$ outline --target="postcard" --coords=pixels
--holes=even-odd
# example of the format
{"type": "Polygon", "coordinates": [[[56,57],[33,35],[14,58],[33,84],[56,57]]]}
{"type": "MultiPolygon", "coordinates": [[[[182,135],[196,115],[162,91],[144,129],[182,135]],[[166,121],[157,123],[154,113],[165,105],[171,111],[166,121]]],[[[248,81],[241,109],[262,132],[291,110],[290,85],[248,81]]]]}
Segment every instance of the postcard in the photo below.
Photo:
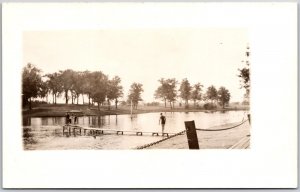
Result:
{"type": "Polygon", "coordinates": [[[122,2],[116,3],[4,3],[2,12],[3,98],[3,188],[265,188],[293,188],[297,186],[297,3],[210,3],[190,2],[186,3],[122,2]]]}

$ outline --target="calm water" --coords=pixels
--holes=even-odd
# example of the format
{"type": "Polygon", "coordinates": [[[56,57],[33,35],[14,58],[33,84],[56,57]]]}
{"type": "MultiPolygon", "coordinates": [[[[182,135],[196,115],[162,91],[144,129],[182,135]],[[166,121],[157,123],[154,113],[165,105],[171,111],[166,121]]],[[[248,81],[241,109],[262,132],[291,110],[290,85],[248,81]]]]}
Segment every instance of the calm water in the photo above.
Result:
{"type": "MultiPolygon", "coordinates": [[[[62,125],[64,125],[66,120],[65,117],[44,117],[40,118],[32,117],[23,119],[23,125],[26,129],[25,138],[29,137],[31,139],[24,141],[26,149],[67,149],[80,148],[86,144],[80,144],[80,139],[81,141],[86,143],[83,139],[87,140],[89,142],[94,139],[92,137],[84,136],[79,136],[71,138],[70,137],[62,136],[62,125]],[[72,146],[77,142],[79,143],[77,146],[72,146]],[[72,145],[68,143],[73,142],[72,145]]],[[[78,124],[87,127],[96,127],[108,129],[143,131],[161,131],[161,128],[159,124],[159,119],[160,113],[147,113],[143,114],[134,115],[132,119],[130,115],[91,116],[78,117],[78,124]]],[[[196,128],[208,128],[224,124],[239,122],[245,117],[245,111],[228,111],[226,112],[215,112],[211,113],[199,112],[168,112],[164,113],[167,119],[165,128],[165,132],[170,132],[174,133],[179,132],[185,129],[184,125],[184,121],[195,120],[196,128]]],[[[99,141],[97,140],[97,147],[94,146],[96,141],[92,141],[87,148],[91,149],[95,148],[108,149],[130,148],[149,143],[161,139],[160,137],[144,136],[126,136],[106,135],[102,135],[99,141]]]]}

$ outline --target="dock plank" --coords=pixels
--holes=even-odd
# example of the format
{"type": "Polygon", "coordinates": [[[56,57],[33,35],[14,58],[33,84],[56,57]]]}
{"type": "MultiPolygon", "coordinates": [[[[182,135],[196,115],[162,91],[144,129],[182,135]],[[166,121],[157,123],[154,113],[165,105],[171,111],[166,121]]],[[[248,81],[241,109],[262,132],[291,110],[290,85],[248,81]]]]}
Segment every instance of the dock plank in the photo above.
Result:
{"type": "Polygon", "coordinates": [[[167,132],[161,133],[163,132],[153,131],[146,131],[132,130],[128,130],[112,129],[98,128],[82,126],[71,124],[68,125],[64,125],[63,127],[63,131],[64,130],[68,128],[75,129],[83,129],[85,133],[86,130],[98,131],[102,131],[101,132],[103,135],[104,131],[106,132],[112,132],[117,134],[118,135],[124,135],[124,133],[130,133],[135,134],[141,136],[145,134],[148,135],[157,136],[161,135],[165,135],[169,136],[170,135],[174,135],[178,133],[167,132]]]}

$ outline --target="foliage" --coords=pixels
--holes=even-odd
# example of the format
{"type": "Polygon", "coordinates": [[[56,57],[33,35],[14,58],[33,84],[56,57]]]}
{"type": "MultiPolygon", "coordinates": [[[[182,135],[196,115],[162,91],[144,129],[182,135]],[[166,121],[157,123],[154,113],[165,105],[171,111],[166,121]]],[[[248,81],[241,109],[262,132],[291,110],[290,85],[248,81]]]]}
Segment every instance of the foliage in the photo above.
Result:
{"type": "Polygon", "coordinates": [[[100,110],[100,105],[105,101],[107,93],[108,83],[108,77],[100,71],[96,71],[91,73],[91,80],[90,78],[93,87],[93,91],[91,94],[92,99],[93,97],[93,101],[97,102],[98,106],[98,110],[100,110]]]}
{"type": "Polygon", "coordinates": [[[148,106],[159,106],[159,102],[151,102],[149,103],[145,104],[148,106]]]}
{"type": "Polygon", "coordinates": [[[202,85],[199,83],[198,83],[194,85],[193,88],[192,92],[191,93],[191,98],[194,102],[194,106],[196,106],[197,101],[201,101],[202,99],[202,93],[201,93],[203,85],[202,85]]]}
{"type": "Polygon", "coordinates": [[[68,70],[60,71],[59,70],[59,74],[62,85],[62,89],[65,93],[66,104],[68,104],[69,97],[68,94],[69,91],[72,90],[72,89],[74,85],[73,81],[74,71],[70,69],[66,69],[68,70]]]}
{"type": "Polygon", "coordinates": [[[126,101],[122,101],[121,100],[120,105],[125,106],[127,105],[127,102],[126,101]]]}
{"type": "Polygon", "coordinates": [[[160,82],[160,86],[156,89],[154,96],[157,99],[162,99],[162,102],[163,100],[166,108],[167,94],[167,85],[164,79],[165,78],[162,78],[158,80],[160,82]]]}
{"type": "Polygon", "coordinates": [[[241,88],[243,88],[245,89],[245,93],[244,98],[245,96],[246,100],[248,100],[250,93],[250,64],[249,59],[250,53],[249,49],[251,48],[247,47],[246,55],[247,59],[246,62],[246,66],[243,68],[242,69],[238,69],[239,73],[238,76],[240,79],[241,88]]]}
{"type": "Polygon", "coordinates": [[[53,99],[53,103],[56,104],[56,98],[61,94],[63,90],[62,88],[62,84],[60,76],[60,74],[56,72],[51,74],[47,74],[44,76],[48,77],[47,84],[48,88],[52,93],[53,99]]]}
{"type": "Polygon", "coordinates": [[[83,74],[83,81],[82,83],[83,93],[87,95],[88,97],[89,103],[89,107],[90,105],[91,94],[93,91],[92,77],[93,79],[92,74],[90,71],[84,71],[83,74]]]}
{"type": "Polygon", "coordinates": [[[137,109],[138,103],[140,101],[142,101],[141,94],[144,91],[142,87],[143,85],[139,83],[133,83],[130,88],[128,97],[128,101],[131,102],[132,100],[133,108],[136,109],[137,109]]]}
{"type": "Polygon", "coordinates": [[[123,97],[123,87],[120,85],[121,81],[120,77],[116,76],[113,79],[108,81],[108,87],[107,98],[109,106],[110,108],[110,102],[111,100],[115,100],[115,107],[117,110],[118,98],[120,98],[122,95],[123,97]]]}
{"type": "Polygon", "coordinates": [[[42,87],[43,87],[42,83],[41,74],[40,76],[41,70],[37,68],[33,65],[29,63],[23,68],[22,75],[22,91],[23,101],[24,101],[23,105],[27,104],[29,101],[29,107],[31,110],[31,100],[32,98],[36,98],[40,95],[42,95],[42,87]]]}
{"type": "Polygon", "coordinates": [[[84,79],[84,73],[82,72],[74,72],[72,76],[73,85],[72,88],[73,97],[77,99],[77,105],[78,103],[78,102],[80,94],[84,95],[84,85],[83,87],[84,79]]]}
{"type": "Polygon", "coordinates": [[[217,107],[215,104],[211,103],[206,103],[203,105],[204,109],[209,110],[216,109],[217,107]]]}
{"type": "Polygon", "coordinates": [[[211,86],[207,88],[206,94],[205,96],[206,100],[210,100],[211,102],[212,103],[217,100],[218,100],[218,95],[217,90],[212,84],[211,86]]]}
{"type": "Polygon", "coordinates": [[[247,91],[245,92],[249,92],[250,90],[250,72],[248,67],[246,67],[242,69],[239,69],[240,74],[237,76],[241,78],[241,84],[242,88],[243,88],[247,91]]]}
{"type": "Polygon", "coordinates": [[[42,81],[40,87],[41,85],[40,90],[38,96],[42,98],[43,98],[47,97],[50,90],[48,84],[48,83],[49,82],[45,81],[46,82],[42,81]]]}
{"type": "Polygon", "coordinates": [[[182,80],[179,90],[180,94],[180,96],[184,101],[185,99],[185,106],[188,107],[188,100],[189,100],[191,96],[191,92],[192,88],[188,80],[186,78],[182,80]]]}
{"type": "Polygon", "coordinates": [[[228,90],[224,87],[220,87],[218,91],[218,99],[220,104],[224,109],[226,103],[227,104],[228,104],[230,100],[231,95],[230,94],[228,90]]]}
{"type": "Polygon", "coordinates": [[[177,94],[176,88],[177,82],[175,78],[171,79],[166,79],[166,80],[162,78],[163,79],[158,80],[160,83],[160,85],[155,92],[155,98],[157,99],[161,98],[164,102],[166,108],[166,103],[167,101],[170,103],[170,107],[172,108],[172,104],[173,102],[173,106],[176,100],[177,94]]]}

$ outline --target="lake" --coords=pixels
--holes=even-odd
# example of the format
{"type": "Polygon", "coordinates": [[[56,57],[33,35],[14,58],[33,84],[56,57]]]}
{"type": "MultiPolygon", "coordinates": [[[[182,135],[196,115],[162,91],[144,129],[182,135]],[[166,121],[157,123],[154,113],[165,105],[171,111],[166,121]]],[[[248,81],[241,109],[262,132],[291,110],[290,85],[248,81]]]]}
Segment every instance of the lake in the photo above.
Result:
{"type": "MultiPolygon", "coordinates": [[[[144,136],[128,135],[120,136],[114,134],[102,135],[98,136],[95,140],[92,136],[62,136],[62,127],[66,121],[66,117],[30,117],[28,118],[23,118],[24,134],[24,148],[27,149],[106,149],[128,149],[156,141],[163,138],[160,136],[144,136]]],[[[109,129],[154,132],[161,132],[161,127],[159,124],[159,119],[160,113],[145,113],[131,116],[127,115],[88,116],[78,117],[78,124],[87,127],[95,127],[109,129]]],[[[197,128],[201,128],[208,129],[215,126],[232,123],[241,122],[246,116],[246,111],[218,111],[216,112],[167,112],[163,113],[166,117],[165,133],[166,132],[176,133],[185,130],[184,121],[194,120],[197,128]]]]}

